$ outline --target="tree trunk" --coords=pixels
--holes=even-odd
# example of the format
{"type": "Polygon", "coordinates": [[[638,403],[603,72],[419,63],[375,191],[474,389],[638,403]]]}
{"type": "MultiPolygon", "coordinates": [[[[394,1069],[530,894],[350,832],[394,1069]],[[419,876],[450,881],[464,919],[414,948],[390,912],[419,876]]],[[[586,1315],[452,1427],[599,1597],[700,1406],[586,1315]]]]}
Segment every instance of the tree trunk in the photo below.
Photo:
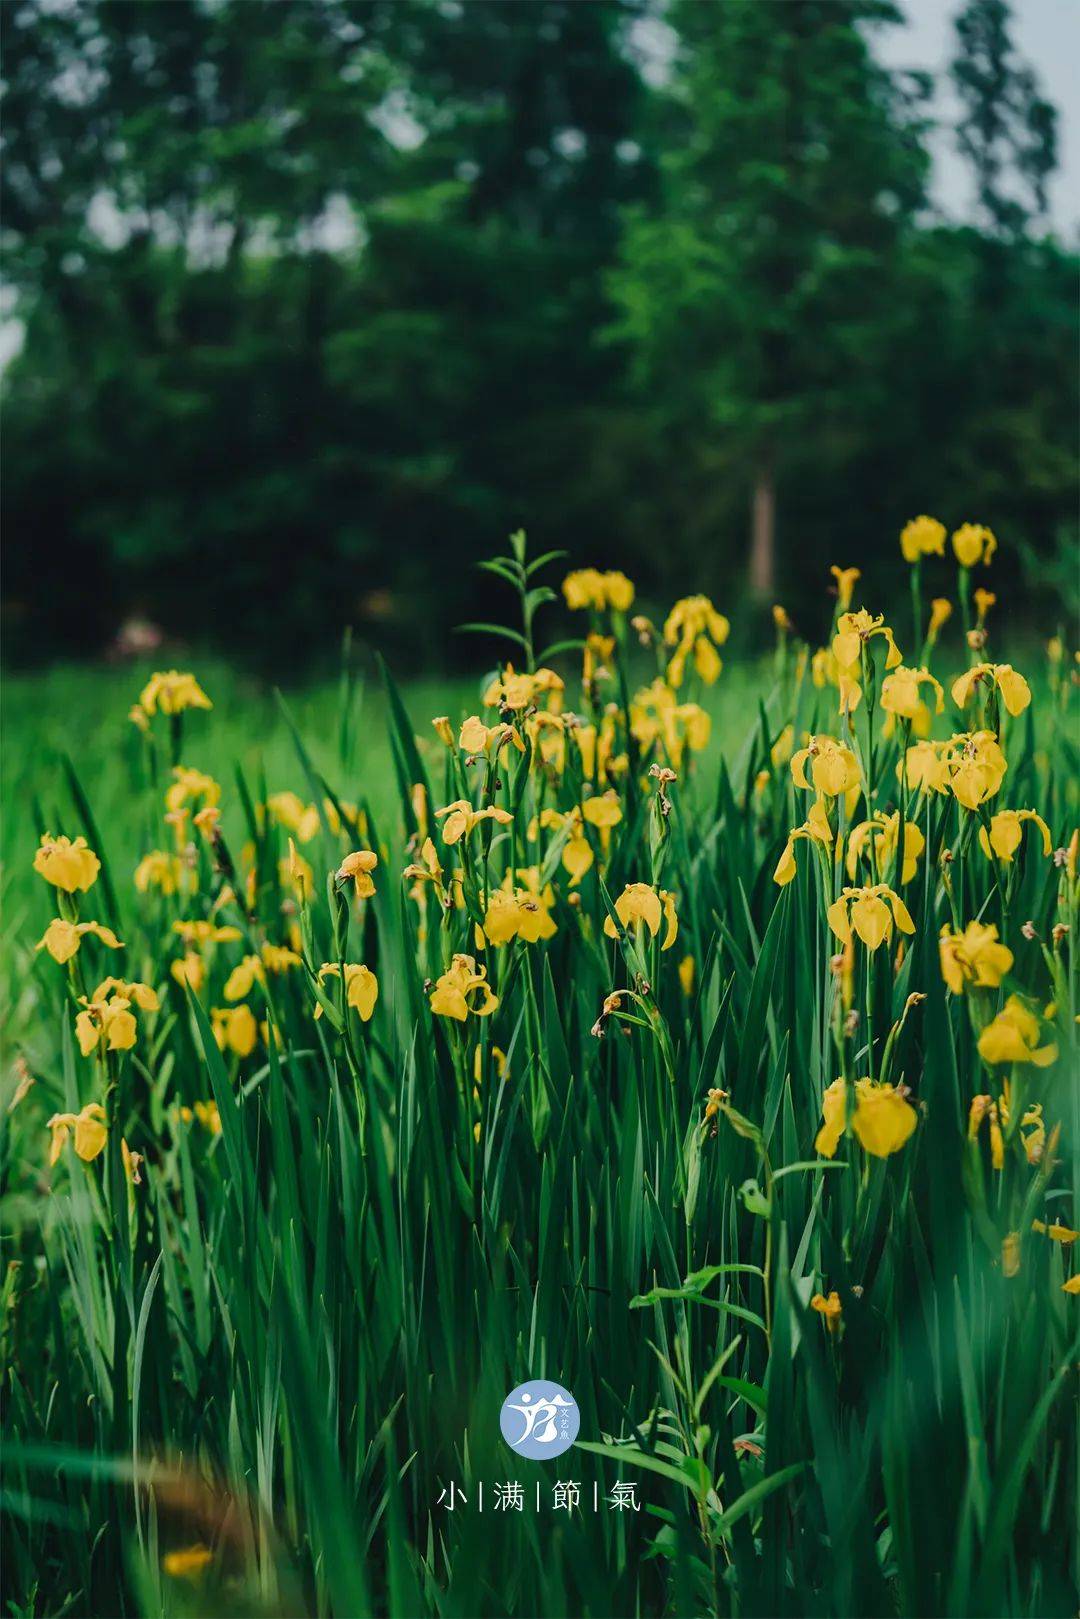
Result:
{"type": "Polygon", "coordinates": [[[774,592],[775,570],[775,484],[771,466],[764,464],[758,470],[754,486],[752,508],[752,529],[749,571],[749,586],[752,595],[758,598],[769,598],[774,592]]]}

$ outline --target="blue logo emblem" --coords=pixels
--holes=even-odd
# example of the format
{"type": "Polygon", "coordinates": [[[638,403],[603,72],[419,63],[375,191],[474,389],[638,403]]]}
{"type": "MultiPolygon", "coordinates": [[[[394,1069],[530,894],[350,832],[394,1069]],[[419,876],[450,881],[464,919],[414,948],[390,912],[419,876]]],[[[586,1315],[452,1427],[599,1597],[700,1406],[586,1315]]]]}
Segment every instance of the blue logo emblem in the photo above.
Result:
{"type": "Polygon", "coordinates": [[[504,1400],[500,1414],[500,1428],[505,1441],[517,1453],[532,1459],[551,1459],[564,1453],[575,1442],[580,1426],[580,1411],[569,1391],[557,1383],[542,1379],[534,1379],[519,1385],[504,1400]]]}

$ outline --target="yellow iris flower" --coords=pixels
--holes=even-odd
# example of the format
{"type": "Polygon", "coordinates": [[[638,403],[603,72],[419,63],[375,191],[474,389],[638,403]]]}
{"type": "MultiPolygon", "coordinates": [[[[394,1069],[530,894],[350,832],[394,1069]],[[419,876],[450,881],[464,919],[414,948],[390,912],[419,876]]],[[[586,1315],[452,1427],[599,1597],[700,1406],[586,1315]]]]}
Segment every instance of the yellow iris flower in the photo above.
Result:
{"type": "Polygon", "coordinates": [[[996,685],[1009,715],[1017,716],[1030,705],[1031,693],[1027,680],[1008,664],[993,664],[984,662],[972,666],[955,680],[951,689],[952,697],[958,707],[963,708],[970,699],[978,684],[983,681],[996,685]]]}
{"type": "Polygon", "coordinates": [[[433,1013],[464,1023],[470,1014],[485,1018],[495,1011],[499,1003],[487,980],[486,968],[478,967],[474,958],[466,954],[454,954],[450,967],[438,978],[430,996],[430,1005],[433,1013]]]}
{"type": "MultiPolygon", "coordinates": [[[[878,873],[884,873],[891,870],[895,855],[899,836],[899,812],[888,815],[878,811],[873,817],[853,827],[849,835],[846,862],[847,873],[851,881],[855,879],[859,858],[869,850],[873,850],[873,869],[878,873]]],[[[925,848],[925,835],[915,822],[905,821],[904,826],[902,867],[900,877],[901,884],[906,884],[914,877],[919,859],[925,848]]]]}
{"type": "Polygon", "coordinates": [[[842,1314],[842,1307],[838,1291],[832,1290],[827,1297],[819,1292],[813,1295],[810,1301],[810,1308],[822,1315],[824,1324],[830,1334],[835,1334],[840,1330],[842,1314]]]}
{"type": "MultiPolygon", "coordinates": [[[[344,968],[344,977],[347,1005],[357,1011],[362,1021],[367,1022],[371,1020],[378,995],[378,984],[375,974],[363,964],[345,963],[344,968]]],[[[325,963],[319,969],[318,976],[320,983],[329,977],[341,978],[341,969],[338,963],[325,963]]],[[[314,1018],[319,1019],[322,1015],[322,1005],[317,1003],[314,1018]]]]}
{"type": "Polygon", "coordinates": [[[129,981],[110,976],[103,980],[96,988],[91,1000],[98,1002],[113,994],[124,997],[144,1012],[157,1012],[160,1008],[160,1002],[156,991],[149,985],[141,981],[129,981]]]}
{"type": "Polygon", "coordinates": [[[82,996],[80,1003],[84,1008],[76,1016],[76,1038],[83,1056],[88,1056],[99,1046],[108,1050],[121,1051],[131,1049],[136,1043],[137,1030],[136,1021],[130,1010],[131,1000],[121,995],[111,995],[106,998],[88,999],[82,996]]]}
{"type": "Polygon", "coordinates": [[[853,930],[871,952],[891,939],[894,927],[907,934],[915,933],[915,925],[903,900],[886,884],[878,884],[864,887],[845,887],[840,896],[827,910],[827,920],[834,934],[845,944],[851,943],[853,930]]]}
{"type": "Polygon", "coordinates": [[[497,946],[504,944],[516,937],[529,944],[551,937],[558,931],[549,910],[555,896],[549,886],[544,890],[549,899],[527,889],[516,889],[505,886],[490,893],[485,914],[483,932],[489,942],[497,946]]]}
{"type": "Polygon", "coordinates": [[[906,522],[900,536],[900,546],[905,562],[914,563],[924,555],[943,555],[947,528],[938,519],[925,515],[921,515],[906,522]]]}
{"type": "Polygon", "coordinates": [[[202,1543],[197,1543],[192,1546],[171,1551],[165,1554],[162,1560],[162,1570],[172,1578],[197,1579],[213,1560],[213,1552],[202,1543]]]}
{"type": "Polygon", "coordinates": [[[902,664],[902,655],[896,644],[891,628],[885,624],[883,615],[873,616],[864,608],[856,612],[848,612],[841,615],[837,623],[837,631],[832,642],[832,652],[842,673],[848,673],[851,679],[859,666],[862,646],[880,635],[887,644],[886,669],[891,670],[902,664]]]}
{"type": "Polygon", "coordinates": [[[140,695],[139,704],[145,714],[150,717],[159,711],[166,715],[178,714],[189,708],[210,709],[213,705],[192,674],[173,670],[153,673],[140,695]]]}
{"type": "Polygon", "coordinates": [[[197,951],[189,950],[180,958],[170,964],[170,973],[174,980],[182,986],[187,985],[196,995],[201,991],[206,975],[206,967],[203,958],[197,951]]]}
{"type": "Polygon", "coordinates": [[[996,538],[990,529],[980,524],[964,523],[952,535],[953,550],[958,562],[965,568],[971,568],[981,561],[985,566],[989,563],[997,548],[996,538]]]}
{"type": "Polygon", "coordinates": [[[833,836],[824,804],[819,798],[811,808],[806,822],[800,827],[792,830],[773,874],[773,881],[782,887],[794,879],[797,869],[795,851],[797,841],[807,839],[828,849],[832,848],[833,836]]]}
{"type": "Polygon", "coordinates": [[[854,751],[829,736],[820,735],[811,737],[807,746],[796,751],[791,757],[790,766],[795,786],[810,790],[811,784],[816,792],[831,797],[837,797],[858,787],[860,779],[858,762],[854,751]],[[807,780],[806,773],[807,760],[810,764],[811,780],[807,780]]]}
{"type": "Polygon", "coordinates": [[[219,1109],[214,1101],[196,1101],[192,1107],[180,1106],[179,1115],[183,1122],[190,1123],[196,1118],[211,1135],[219,1136],[222,1130],[219,1109]]]}
{"type": "Polygon", "coordinates": [[[980,826],[979,833],[980,846],[988,859],[995,855],[1005,863],[1010,863],[1021,843],[1024,821],[1030,821],[1041,831],[1044,856],[1049,857],[1052,850],[1052,838],[1047,824],[1037,812],[1032,810],[1002,810],[991,817],[989,829],[980,826]]]}
{"type": "Polygon", "coordinates": [[[1072,1244],[1080,1235],[1080,1231],[1075,1230],[1058,1223],[1047,1224],[1040,1220],[1036,1219],[1032,1221],[1032,1231],[1047,1235],[1050,1239],[1058,1242],[1065,1246],[1072,1244]]]}
{"type": "Polygon", "coordinates": [[[1054,1042],[1040,1047],[1041,1028],[1039,1019],[1018,995],[1009,995],[1004,1007],[982,1031],[978,1041],[978,1051],[984,1062],[991,1066],[1009,1063],[1030,1063],[1044,1068],[1056,1060],[1059,1050],[1054,1042]]]}
{"type": "Polygon", "coordinates": [[[633,602],[635,593],[633,583],[621,572],[613,569],[605,572],[590,568],[571,572],[563,581],[562,590],[568,607],[572,610],[592,609],[600,612],[609,608],[622,613],[628,611],[633,602]]]}
{"type": "Polygon", "coordinates": [[[371,874],[378,864],[378,856],[371,850],[358,850],[347,854],[335,874],[335,879],[338,884],[343,884],[351,879],[354,883],[356,898],[367,898],[374,895],[375,887],[371,874]]]}
{"type": "Polygon", "coordinates": [[[830,567],[836,586],[838,610],[845,613],[850,607],[855,584],[861,577],[861,570],[856,567],[842,568],[834,564],[830,567]]]}
{"type": "Polygon", "coordinates": [[[33,869],[50,884],[68,893],[87,891],[96,880],[101,868],[99,858],[88,846],[85,837],[80,836],[73,841],[64,836],[54,838],[51,833],[44,833],[33,861],[33,869]]]}
{"type": "Polygon", "coordinates": [[[269,795],[265,805],[273,819],[295,837],[302,844],[311,841],[318,833],[320,824],[318,809],[314,804],[306,804],[294,791],[288,790],[269,795]]]}
{"type": "Polygon", "coordinates": [[[667,682],[675,691],[682,685],[687,659],[692,656],[697,673],[705,684],[712,685],[722,671],[722,662],[716,649],[726,643],[730,633],[730,621],[717,611],[709,598],[702,594],[680,599],[671,609],[664,624],[663,638],[666,645],[675,649],[669,661],[667,672],[667,682]]]}
{"type": "Polygon", "coordinates": [[[996,605],[997,599],[996,594],[979,586],[974,592],[973,596],[977,617],[977,623],[979,627],[983,627],[991,609],[996,605]]]}
{"type": "Polygon", "coordinates": [[[170,896],[184,889],[193,893],[197,880],[195,871],[184,863],[178,855],[159,850],[152,850],[139,862],[134,874],[134,881],[137,891],[143,893],[154,887],[164,896],[170,896]]]}
{"type": "Polygon", "coordinates": [[[258,1028],[256,1020],[248,1005],[243,1004],[233,1007],[211,1009],[211,1023],[215,1041],[221,1051],[229,1050],[242,1058],[249,1056],[256,1046],[258,1038],[258,1028]]]}
{"type": "Polygon", "coordinates": [[[491,820],[501,825],[509,824],[513,818],[510,812],[498,806],[492,806],[476,811],[467,800],[458,800],[435,812],[436,819],[446,819],[442,832],[444,844],[453,845],[474,829],[476,825],[485,820],[491,820]]]}
{"type": "Polygon", "coordinates": [[[931,646],[935,644],[941,629],[951,616],[953,611],[951,602],[946,598],[939,597],[932,600],[927,636],[928,642],[931,646]]]}
{"type": "Polygon", "coordinates": [[[75,1150],[78,1157],[85,1162],[92,1162],[103,1150],[107,1141],[106,1111],[99,1103],[89,1103],[77,1114],[68,1112],[55,1114],[47,1121],[47,1127],[51,1132],[49,1159],[50,1166],[55,1165],[71,1133],[73,1133],[75,1150]]]}
{"type": "Polygon", "coordinates": [[[35,950],[45,949],[59,964],[64,964],[76,954],[84,937],[93,936],[110,949],[125,948],[111,929],[95,921],[76,923],[57,918],[50,923],[42,938],[35,946],[35,950]]]}
{"type": "Polygon", "coordinates": [[[953,931],[946,925],[940,934],[939,947],[941,971],[946,984],[953,994],[962,994],[968,985],[980,988],[996,988],[1013,966],[1014,958],[1010,949],[999,941],[997,925],[973,921],[961,932],[953,931]]]}
{"type": "Polygon", "coordinates": [[[930,686],[935,694],[935,712],[940,714],[944,707],[944,694],[941,685],[929,671],[923,668],[915,669],[901,665],[883,679],[881,691],[881,706],[884,711],[902,719],[915,720],[926,707],[919,688],[924,684],[930,686]]]}
{"type": "MultiPolygon", "coordinates": [[[[890,1084],[877,1082],[867,1077],[855,1081],[855,1111],[850,1125],[860,1145],[871,1156],[884,1158],[900,1150],[914,1132],[917,1122],[916,1111],[901,1093],[890,1084]]],[[[844,1078],[837,1078],[825,1091],[823,1099],[823,1121],[815,1140],[815,1150],[829,1158],[833,1158],[847,1125],[847,1086],[844,1078]]]]}
{"type": "Polygon", "coordinates": [[[630,715],[630,731],[645,752],[659,741],[671,766],[678,771],[685,748],[698,753],[707,746],[711,732],[710,716],[696,703],[680,704],[672,687],[658,677],[651,685],[638,691],[631,704],[630,715]]]}
{"type": "Polygon", "coordinates": [[[200,946],[222,942],[233,942],[239,940],[242,936],[240,929],[230,925],[220,925],[208,920],[197,919],[188,921],[173,921],[172,931],[180,937],[183,942],[200,946]]]}
{"type": "Polygon", "coordinates": [[[264,985],[267,971],[277,975],[301,965],[302,959],[300,955],[287,947],[264,942],[258,955],[248,954],[230,973],[223,990],[225,998],[230,1001],[244,1000],[257,982],[264,985]]]}
{"type": "Polygon", "coordinates": [[[622,821],[623,813],[621,802],[614,789],[610,789],[605,793],[586,798],[582,805],[582,813],[584,820],[602,832],[606,832],[622,821]]]}
{"type": "Polygon", "coordinates": [[[464,721],[459,731],[458,744],[462,750],[471,755],[497,756],[507,744],[511,744],[520,752],[524,752],[524,742],[518,730],[510,724],[502,723],[489,727],[478,716],[472,715],[464,721]]]}
{"type": "Polygon", "coordinates": [[[220,785],[210,776],[196,769],[176,765],[172,770],[173,781],[166,791],[165,800],[167,811],[174,812],[180,809],[191,800],[198,800],[201,807],[214,807],[219,804],[221,791],[220,785]]]}
{"type": "Polygon", "coordinates": [[[532,673],[516,672],[512,664],[507,664],[503,673],[490,683],[483,696],[484,706],[519,711],[546,699],[559,702],[564,689],[563,679],[551,669],[541,668],[532,673]]]}
{"type": "Polygon", "coordinates": [[[973,811],[999,791],[1007,769],[1007,762],[993,731],[956,734],[948,741],[919,741],[906,750],[903,768],[908,786],[925,793],[950,791],[965,808],[973,811]]]}
{"type": "MultiPolygon", "coordinates": [[[[665,890],[655,890],[646,883],[628,883],[614,905],[616,915],[624,930],[633,930],[637,935],[646,927],[651,937],[656,937],[663,923],[666,929],[660,949],[667,950],[673,947],[678,931],[675,895],[665,890]]],[[[604,933],[611,938],[619,938],[619,931],[610,914],[604,921],[604,933]]]]}

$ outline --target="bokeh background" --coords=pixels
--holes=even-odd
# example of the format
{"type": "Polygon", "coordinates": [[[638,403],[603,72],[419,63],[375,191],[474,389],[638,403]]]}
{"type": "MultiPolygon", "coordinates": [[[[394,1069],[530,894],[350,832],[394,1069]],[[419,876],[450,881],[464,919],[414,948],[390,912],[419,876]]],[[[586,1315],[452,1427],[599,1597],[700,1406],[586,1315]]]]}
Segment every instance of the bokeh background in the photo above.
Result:
{"type": "Polygon", "coordinates": [[[750,635],[774,598],[797,614],[834,560],[895,569],[898,527],[917,511],[989,523],[1005,541],[995,583],[1010,605],[1075,607],[1077,459],[1077,236],[1070,107],[1053,104],[1044,69],[1080,47],[1070,0],[1026,0],[1022,19],[1000,0],[914,0],[908,9],[879,0],[332,0],[9,0],[4,6],[4,652],[8,668],[185,646],[288,681],[326,673],[349,625],[359,646],[386,649],[403,673],[451,669],[475,653],[454,625],[498,614],[497,584],[472,566],[523,524],[535,551],[566,547],[576,564],[621,565],[655,601],[702,588],[750,635]]]}

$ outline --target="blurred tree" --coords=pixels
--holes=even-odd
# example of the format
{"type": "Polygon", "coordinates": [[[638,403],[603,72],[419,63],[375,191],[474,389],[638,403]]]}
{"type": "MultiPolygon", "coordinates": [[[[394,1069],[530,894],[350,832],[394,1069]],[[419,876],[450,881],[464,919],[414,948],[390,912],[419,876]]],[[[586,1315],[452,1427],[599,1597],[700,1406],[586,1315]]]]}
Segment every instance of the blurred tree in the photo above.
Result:
{"type": "Polygon", "coordinates": [[[774,507],[781,511],[785,589],[820,583],[822,567],[925,507],[1011,526],[1044,553],[1075,506],[1074,379],[1075,257],[1032,237],[1052,146],[1031,144],[1050,119],[985,4],[968,30],[970,143],[999,195],[1022,203],[984,230],[947,230],[921,213],[925,168],[918,80],[883,72],[869,50],[872,26],[895,15],[881,0],[791,0],[783,6],[675,4],[660,25],[652,0],[411,0],[19,0],[5,11],[3,251],[26,341],[5,378],[5,654],[99,651],[127,613],[143,611],[171,631],[296,665],[332,653],[345,621],[416,658],[446,658],[454,621],[477,616],[476,589],[501,589],[468,566],[517,525],[590,561],[627,563],[647,588],[722,587],[744,554],[745,508],[752,501],[755,584],[769,582],[774,507]]]}
{"type": "Polygon", "coordinates": [[[614,558],[622,467],[599,476],[606,425],[619,404],[622,372],[615,356],[592,343],[592,334],[608,315],[602,273],[615,259],[623,205],[649,194],[654,170],[632,138],[639,128],[643,85],[621,46],[639,7],[634,0],[538,0],[528,5],[472,0],[465,6],[406,7],[399,49],[408,66],[408,88],[396,110],[422,136],[404,153],[398,190],[366,212],[367,244],[363,309],[330,345],[335,378],[361,430],[379,506],[376,524],[401,546],[385,581],[406,592],[415,612],[442,625],[477,616],[477,591],[487,587],[468,565],[491,553],[491,536],[525,525],[551,546],[588,546],[614,558]]]}
{"type": "Polygon", "coordinates": [[[27,339],[8,381],[7,417],[11,472],[4,488],[8,530],[38,542],[10,547],[7,592],[27,606],[27,640],[43,606],[39,546],[46,545],[54,563],[48,614],[61,642],[74,651],[96,646],[126,610],[143,606],[173,629],[253,628],[296,579],[295,616],[327,587],[325,570],[296,566],[335,492],[334,452],[323,436],[333,408],[319,382],[321,335],[346,268],[330,258],[333,227],[357,233],[347,196],[392,187],[397,154],[375,117],[395,81],[383,43],[396,16],[393,4],[340,4],[311,0],[208,5],[192,0],[88,0],[67,8],[31,0],[8,17],[4,73],[8,87],[3,212],[7,269],[20,291],[27,339]]]}
{"type": "Polygon", "coordinates": [[[1010,31],[1011,9],[1005,0],[967,0],[955,21],[957,49],[950,72],[963,109],[957,129],[958,146],[974,169],[979,205],[986,221],[993,232],[1015,236],[1025,231],[1033,218],[1045,217],[1047,206],[1046,182],[1057,165],[1057,113],[1039,93],[1035,74],[1016,54],[1010,31]]]}
{"type": "Polygon", "coordinates": [[[687,486],[697,510],[685,516],[699,544],[714,542],[718,516],[729,507],[722,481],[752,486],[749,586],[758,597],[773,591],[776,496],[798,456],[828,468],[867,407],[867,395],[888,388],[881,350],[902,271],[904,237],[923,198],[927,164],[916,105],[921,85],[903,82],[873,61],[866,26],[899,21],[897,9],[883,0],[789,0],[784,6],[728,5],[713,7],[682,0],[669,13],[680,42],[664,105],[668,124],[661,204],[632,216],[612,288],[621,312],[613,333],[631,346],[633,372],[652,402],[666,443],[692,464],[687,486]]]}
{"type": "MultiPolygon", "coordinates": [[[[368,3],[99,0],[64,9],[29,0],[8,27],[9,141],[5,226],[27,343],[9,378],[8,532],[47,532],[53,557],[78,557],[78,569],[60,568],[51,613],[73,648],[97,645],[123,610],[141,606],[167,623],[269,646],[267,624],[282,614],[316,646],[332,646],[342,620],[384,615],[407,597],[403,635],[434,618],[442,631],[475,588],[463,563],[490,551],[491,536],[526,519],[557,542],[603,521],[587,447],[619,369],[591,345],[623,202],[642,194],[648,167],[630,141],[641,84],[620,43],[637,8],[627,0],[523,6],[368,3]]],[[[16,549],[6,591],[36,620],[42,589],[31,547],[16,549]]]]}

